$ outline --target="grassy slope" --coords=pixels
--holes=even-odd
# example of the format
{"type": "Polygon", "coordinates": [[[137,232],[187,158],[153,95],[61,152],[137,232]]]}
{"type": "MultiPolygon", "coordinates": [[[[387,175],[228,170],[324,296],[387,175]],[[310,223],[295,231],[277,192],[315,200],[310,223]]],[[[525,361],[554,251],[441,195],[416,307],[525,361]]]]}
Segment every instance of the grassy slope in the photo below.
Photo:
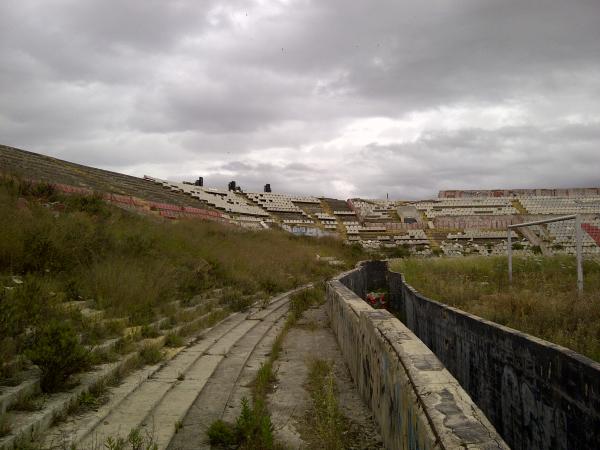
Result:
{"type": "Polygon", "coordinates": [[[600,264],[587,260],[584,265],[585,290],[582,296],[578,297],[576,287],[575,258],[565,256],[548,258],[517,258],[514,262],[514,284],[512,288],[508,287],[507,260],[503,257],[476,257],[449,259],[407,259],[395,261],[391,267],[404,273],[409,284],[427,296],[496,322],[570,348],[600,362],[600,264]]]}
{"type": "Polygon", "coordinates": [[[75,312],[66,313],[58,304],[66,301],[93,299],[95,309],[103,309],[108,317],[125,317],[131,325],[146,324],[168,313],[168,303],[174,300],[185,300],[216,288],[224,288],[224,298],[236,299],[246,295],[268,295],[332,275],[336,270],[326,263],[317,261],[315,255],[334,256],[352,265],[362,255],[358,249],[349,247],[336,240],[300,238],[281,232],[252,232],[218,224],[193,220],[172,222],[136,215],[105,204],[97,197],[60,196],[48,185],[34,185],[5,178],[0,180],[0,360],[6,361],[23,350],[27,344],[24,336],[51,317],[71,321],[84,337],[101,339],[110,332],[88,324],[75,312]]]}

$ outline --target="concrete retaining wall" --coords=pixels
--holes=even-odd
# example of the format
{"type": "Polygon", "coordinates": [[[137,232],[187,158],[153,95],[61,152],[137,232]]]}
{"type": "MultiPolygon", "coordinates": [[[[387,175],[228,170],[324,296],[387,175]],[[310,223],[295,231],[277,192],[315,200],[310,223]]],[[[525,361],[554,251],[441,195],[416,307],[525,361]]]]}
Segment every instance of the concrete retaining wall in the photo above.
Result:
{"type": "MultiPolygon", "coordinates": [[[[387,276],[392,307],[396,309],[398,317],[431,349],[486,415],[512,449],[600,449],[600,365],[570,350],[480,318],[424,297],[404,282],[402,275],[384,270],[387,276]]],[[[370,270],[382,270],[381,262],[370,270]]],[[[379,283],[384,275],[380,274],[375,276],[379,283]]]]}
{"type": "Polygon", "coordinates": [[[353,378],[363,398],[368,404],[380,426],[385,446],[391,449],[444,449],[467,448],[489,449],[508,448],[493,427],[454,378],[443,366],[434,354],[400,321],[385,310],[374,310],[352,291],[358,292],[362,296],[368,289],[382,287],[386,281],[387,270],[384,263],[365,265],[346,273],[327,283],[328,308],[331,324],[353,378]]]}

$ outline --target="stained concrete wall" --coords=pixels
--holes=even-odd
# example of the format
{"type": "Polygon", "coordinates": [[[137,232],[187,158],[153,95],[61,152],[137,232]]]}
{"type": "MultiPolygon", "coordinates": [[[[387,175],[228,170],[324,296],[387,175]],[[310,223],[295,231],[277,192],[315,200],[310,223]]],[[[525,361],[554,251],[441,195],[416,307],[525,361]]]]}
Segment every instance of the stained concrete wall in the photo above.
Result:
{"type": "MultiPolygon", "coordinates": [[[[480,318],[424,297],[404,282],[402,275],[385,270],[388,281],[392,306],[403,323],[431,349],[486,415],[512,449],[583,449],[600,448],[600,365],[570,350],[480,318]]],[[[379,262],[369,270],[381,270],[382,266],[379,262]]],[[[379,283],[384,275],[380,273],[376,277],[379,283]]]]}
{"type": "Polygon", "coordinates": [[[327,286],[328,310],[332,326],[353,378],[363,398],[368,404],[380,426],[386,449],[440,449],[470,448],[487,449],[508,448],[493,427],[458,383],[428,348],[405,326],[387,311],[373,309],[354,293],[354,289],[362,296],[368,289],[381,287],[386,280],[386,265],[367,265],[346,273],[329,282],[327,286]]]}

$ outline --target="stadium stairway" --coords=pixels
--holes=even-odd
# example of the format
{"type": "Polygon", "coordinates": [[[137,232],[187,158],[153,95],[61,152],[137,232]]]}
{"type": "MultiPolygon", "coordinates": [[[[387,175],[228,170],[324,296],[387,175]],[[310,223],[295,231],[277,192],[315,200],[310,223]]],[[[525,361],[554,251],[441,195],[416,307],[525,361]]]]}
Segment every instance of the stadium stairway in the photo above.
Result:
{"type": "Polygon", "coordinates": [[[537,246],[541,249],[542,255],[547,256],[551,256],[552,252],[544,242],[535,234],[531,228],[525,227],[520,227],[516,229],[526,238],[527,238],[532,245],[537,246]]]}
{"type": "Polygon", "coordinates": [[[53,448],[58,445],[64,448],[99,448],[109,439],[126,438],[131,430],[140,430],[143,436],[150,436],[158,449],[173,448],[210,448],[205,432],[213,421],[222,418],[225,412],[235,415],[241,408],[241,397],[249,395],[244,385],[254,378],[262,362],[267,358],[272,343],[283,326],[289,308],[290,294],[311,286],[307,285],[274,297],[266,308],[253,307],[247,312],[234,313],[205,333],[201,338],[192,342],[169,361],[153,368],[132,373],[118,386],[112,389],[109,401],[98,410],[74,416],[47,431],[41,444],[53,448]]]}

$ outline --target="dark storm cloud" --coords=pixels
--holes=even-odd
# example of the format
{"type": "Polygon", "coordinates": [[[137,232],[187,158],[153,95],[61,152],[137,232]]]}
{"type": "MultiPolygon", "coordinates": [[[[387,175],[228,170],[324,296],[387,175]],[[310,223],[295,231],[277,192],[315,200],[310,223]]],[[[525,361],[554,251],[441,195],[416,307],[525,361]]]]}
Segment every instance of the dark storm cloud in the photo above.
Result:
{"type": "Polygon", "coordinates": [[[127,0],[8,0],[0,4],[0,135],[3,143],[137,175],[147,173],[162,177],[189,178],[204,174],[220,186],[233,179],[253,190],[270,181],[279,191],[347,196],[431,197],[441,188],[567,186],[599,184],[597,157],[600,146],[600,2],[593,0],[472,0],[416,2],[398,1],[293,0],[265,1],[127,0]]]}
{"type": "MultiPolygon", "coordinates": [[[[441,189],[488,189],[501,188],[508,185],[517,188],[550,187],[573,187],[575,173],[577,185],[590,186],[598,184],[598,146],[600,139],[597,131],[600,127],[599,122],[588,126],[575,125],[552,129],[537,129],[533,127],[507,127],[491,131],[480,129],[463,129],[459,131],[431,133],[412,143],[387,146],[370,145],[363,151],[362,158],[374,153],[388,155],[379,163],[395,167],[380,179],[378,189],[369,189],[366,196],[381,197],[381,189],[395,196],[418,198],[441,189]],[[418,169],[419,161],[424,153],[430,156],[426,172],[418,169]],[[567,144],[560,138],[574,135],[578,137],[567,144]],[[495,151],[484,151],[491,148],[495,151]]],[[[384,168],[375,166],[375,171],[386,172],[384,168]]]]}

